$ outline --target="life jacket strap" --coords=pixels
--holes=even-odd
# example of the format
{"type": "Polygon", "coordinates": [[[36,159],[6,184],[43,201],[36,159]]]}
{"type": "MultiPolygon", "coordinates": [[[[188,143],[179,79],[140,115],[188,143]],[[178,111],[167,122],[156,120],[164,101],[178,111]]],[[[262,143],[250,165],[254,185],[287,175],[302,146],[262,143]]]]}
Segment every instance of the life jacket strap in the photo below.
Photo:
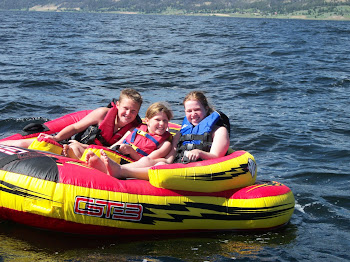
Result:
{"type": "Polygon", "coordinates": [[[211,137],[210,133],[204,133],[203,135],[191,134],[186,134],[181,136],[179,142],[181,143],[185,141],[192,141],[197,140],[207,142],[212,142],[212,135],[211,137]]]}
{"type": "Polygon", "coordinates": [[[139,135],[143,136],[147,138],[153,142],[157,147],[159,146],[159,142],[153,137],[148,133],[142,130],[140,130],[136,128],[135,128],[132,135],[131,139],[131,143],[135,142],[136,134],[139,135]]]}
{"type": "Polygon", "coordinates": [[[148,156],[148,154],[144,151],[139,148],[133,144],[128,142],[125,140],[124,139],[123,144],[125,144],[130,145],[135,151],[144,156],[148,156]]]}

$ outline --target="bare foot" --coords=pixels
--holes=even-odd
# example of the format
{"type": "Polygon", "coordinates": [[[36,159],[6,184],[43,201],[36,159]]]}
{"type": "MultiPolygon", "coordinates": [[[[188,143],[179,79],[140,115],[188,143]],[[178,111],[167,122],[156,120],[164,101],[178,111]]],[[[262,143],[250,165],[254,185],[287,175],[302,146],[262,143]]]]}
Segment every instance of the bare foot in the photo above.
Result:
{"type": "Polygon", "coordinates": [[[107,170],[107,174],[108,174],[111,176],[118,178],[123,178],[121,174],[121,166],[117,163],[110,159],[105,152],[101,149],[100,154],[101,152],[101,160],[104,164],[107,170]]]}
{"type": "Polygon", "coordinates": [[[69,145],[65,144],[64,143],[63,148],[62,155],[66,156],[67,157],[68,157],[69,145]]]}
{"type": "Polygon", "coordinates": [[[108,174],[108,171],[106,166],[104,162],[93,152],[89,150],[86,155],[86,161],[89,167],[91,167],[103,172],[107,174],[108,174]]]}
{"type": "Polygon", "coordinates": [[[63,147],[62,155],[66,156],[67,157],[75,159],[77,159],[81,158],[76,155],[76,151],[78,151],[77,146],[73,143],[70,144],[68,145],[69,144],[64,144],[63,147]]]}

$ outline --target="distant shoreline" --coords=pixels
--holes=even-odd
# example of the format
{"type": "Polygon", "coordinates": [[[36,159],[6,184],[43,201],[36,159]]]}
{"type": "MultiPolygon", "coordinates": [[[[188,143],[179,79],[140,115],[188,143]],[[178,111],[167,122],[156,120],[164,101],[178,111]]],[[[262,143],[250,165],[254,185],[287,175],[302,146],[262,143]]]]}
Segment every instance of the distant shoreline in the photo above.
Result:
{"type": "Polygon", "coordinates": [[[340,16],[325,16],[309,17],[305,15],[292,15],[294,14],[286,15],[273,15],[267,16],[251,14],[237,15],[239,14],[209,14],[207,15],[214,16],[231,17],[250,18],[263,18],[270,19],[291,19],[310,20],[323,20],[342,21],[350,21],[350,17],[340,16]]]}
{"type": "Polygon", "coordinates": [[[312,17],[310,16],[299,14],[277,15],[263,15],[256,13],[227,13],[229,14],[223,13],[193,13],[189,14],[181,13],[149,13],[145,14],[145,13],[121,11],[106,12],[94,11],[83,11],[78,8],[72,10],[62,9],[52,3],[51,5],[41,6],[35,6],[26,10],[8,10],[0,9],[0,11],[12,11],[35,12],[68,12],[91,13],[109,13],[124,14],[133,15],[137,14],[144,15],[165,15],[188,16],[210,16],[240,18],[275,19],[279,19],[314,20],[320,20],[343,21],[350,21],[350,16],[330,15],[321,15],[312,17]]]}

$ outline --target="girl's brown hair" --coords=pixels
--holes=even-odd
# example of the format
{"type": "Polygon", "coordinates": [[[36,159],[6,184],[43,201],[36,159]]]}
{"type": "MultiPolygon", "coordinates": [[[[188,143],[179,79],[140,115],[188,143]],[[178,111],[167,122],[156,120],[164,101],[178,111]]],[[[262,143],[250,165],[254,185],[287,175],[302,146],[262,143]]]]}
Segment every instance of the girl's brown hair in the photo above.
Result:
{"type": "Polygon", "coordinates": [[[200,102],[204,107],[207,111],[207,115],[211,114],[214,110],[210,104],[209,104],[207,99],[203,92],[199,91],[193,91],[189,93],[188,93],[184,99],[183,102],[184,105],[186,101],[191,101],[196,100],[200,102]]]}
{"type": "Polygon", "coordinates": [[[145,117],[149,119],[150,119],[156,115],[161,112],[164,112],[168,118],[168,120],[171,120],[173,118],[173,114],[170,108],[163,103],[159,102],[156,102],[149,106],[146,112],[145,117]]]}

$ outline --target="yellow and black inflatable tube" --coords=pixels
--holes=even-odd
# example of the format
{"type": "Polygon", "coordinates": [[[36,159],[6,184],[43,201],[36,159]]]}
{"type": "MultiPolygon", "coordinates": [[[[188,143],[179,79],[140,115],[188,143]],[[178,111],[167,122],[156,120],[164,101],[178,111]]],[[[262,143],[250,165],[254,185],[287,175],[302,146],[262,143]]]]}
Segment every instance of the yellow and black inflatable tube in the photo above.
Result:
{"type": "Polygon", "coordinates": [[[254,158],[250,153],[243,151],[235,151],[227,156],[213,160],[209,160],[191,163],[189,164],[175,164],[158,166],[152,167],[149,171],[149,179],[151,184],[156,187],[177,190],[181,190],[197,192],[218,192],[226,190],[253,185],[256,180],[257,174],[257,165],[254,158]]]}
{"type": "Polygon", "coordinates": [[[59,155],[61,154],[63,150],[63,146],[55,141],[51,139],[47,138],[43,138],[45,137],[39,135],[29,146],[28,149],[38,150],[43,151],[51,152],[59,155]]]}
{"type": "Polygon", "coordinates": [[[6,219],[23,224],[44,229],[71,233],[86,234],[109,235],[152,234],[156,232],[192,231],[215,230],[253,230],[274,228],[286,224],[292,216],[295,202],[293,194],[289,188],[278,182],[257,182],[251,186],[213,193],[203,193],[156,188],[147,181],[134,179],[128,180],[118,180],[86,165],[84,162],[45,152],[0,145],[0,218],[6,219]]]}

